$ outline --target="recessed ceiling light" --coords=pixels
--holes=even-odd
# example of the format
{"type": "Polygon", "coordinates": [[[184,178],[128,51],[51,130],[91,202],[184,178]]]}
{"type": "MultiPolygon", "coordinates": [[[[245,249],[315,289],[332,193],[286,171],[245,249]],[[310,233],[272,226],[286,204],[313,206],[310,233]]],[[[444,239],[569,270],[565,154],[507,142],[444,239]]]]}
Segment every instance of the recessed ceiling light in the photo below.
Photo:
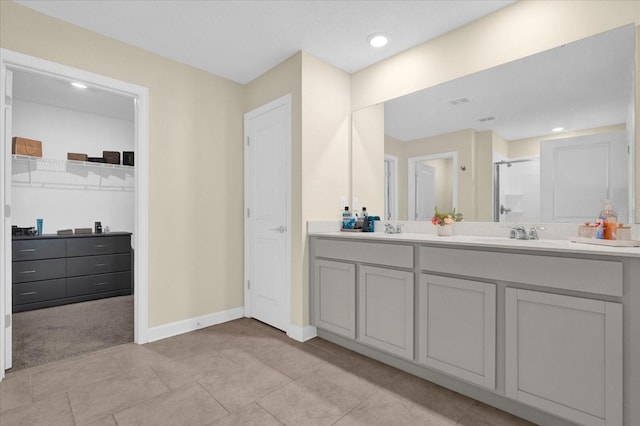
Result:
{"type": "Polygon", "coordinates": [[[560,132],[564,130],[564,128],[562,127],[556,127],[552,129],[552,132],[560,132]]]}
{"type": "Polygon", "coordinates": [[[387,35],[381,33],[377,33],[369,36],[368,39],[369,44],[373,47],[382,47],[388,44],[388,39],[387,35]]]}
{"type": "Polygon", "coordinates": [[[71,85],[77,88],[82,89],[86,89],[88,86],[82,83],[76,82],[72,82],[71,85]]]}

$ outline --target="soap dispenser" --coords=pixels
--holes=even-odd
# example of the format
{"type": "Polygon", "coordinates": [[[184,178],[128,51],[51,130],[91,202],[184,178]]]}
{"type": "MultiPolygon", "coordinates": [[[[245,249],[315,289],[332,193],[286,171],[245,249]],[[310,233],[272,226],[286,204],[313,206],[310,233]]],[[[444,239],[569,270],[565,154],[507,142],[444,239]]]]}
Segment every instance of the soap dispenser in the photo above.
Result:
{"type": "Polygon", "coordinates": [[[602,200],[603,204],[603,209],[599,216],[599,221],[602,225],[604,229],[603,236],[604,239],[616,239],[616,235],[615,231],[617,226],[617,214],[612,205],[611,200],[607,199],[602,200]]]}

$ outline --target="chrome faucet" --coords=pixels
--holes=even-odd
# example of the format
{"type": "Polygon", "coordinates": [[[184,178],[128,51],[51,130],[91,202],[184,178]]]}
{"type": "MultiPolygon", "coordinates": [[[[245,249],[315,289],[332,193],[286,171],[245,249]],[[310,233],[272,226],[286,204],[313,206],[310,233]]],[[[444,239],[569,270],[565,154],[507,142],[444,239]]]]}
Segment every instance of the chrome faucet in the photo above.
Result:
{"type": "Polygon", "coordinates": [[[510,231],[510,239],[524,240],[528,240],[528,235],[526,230],[524,227],[520,226],[515,226],[517,227],[512,227],[510,231]]]}
{"type": "Polygon", "coordinates": [[[388,234],[401,234],[402,232],[402,226],[403,225],[399,224],[395,226],[394,225],[389,223],[385,223],[385,233],[388,234]]]}
{"type": "Polygon", "coordinates": [[[544,230],[544,227],[539,227],[534,225],[527,231],[525,227],[521,226],[516,226],[511,228],[510,233],[510,239],[525,240],[539,240],[537,229],[544,230]]]}
{"type": "Polygon", "coordinates": [[[528,234],[528,238],[531,240],[538,240],[539,238],[537,230],[540,229],[540,230],[544,230],[544,227],[540,227],[533,225],[529,230],[528,234]]]}

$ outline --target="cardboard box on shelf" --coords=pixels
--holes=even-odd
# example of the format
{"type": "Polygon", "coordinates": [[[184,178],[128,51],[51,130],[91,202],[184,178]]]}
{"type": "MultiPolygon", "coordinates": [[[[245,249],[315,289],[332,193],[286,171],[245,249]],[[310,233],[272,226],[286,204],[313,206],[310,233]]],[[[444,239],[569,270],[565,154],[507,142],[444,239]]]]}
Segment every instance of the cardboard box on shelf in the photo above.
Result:
{"type": "Polygon", "coordinates": [[[12,154],[22,155],[36,157],[42,157],[42,141],[36,140],[20,137],[12,137],[12,154]]]}
{"type": "Polygon", "coordinates": [[[83,153],[67,153],[67,159],[69,160],[80,161],[84,161],[84,162],[88,161],[88,155],[83,153]]]}
{"type": "Polygon", "coordinates": [[[120,164],[120,152],[116,151],[103,151],[103,158],[105,159],[106,163],[113,164],[120,164]]]}

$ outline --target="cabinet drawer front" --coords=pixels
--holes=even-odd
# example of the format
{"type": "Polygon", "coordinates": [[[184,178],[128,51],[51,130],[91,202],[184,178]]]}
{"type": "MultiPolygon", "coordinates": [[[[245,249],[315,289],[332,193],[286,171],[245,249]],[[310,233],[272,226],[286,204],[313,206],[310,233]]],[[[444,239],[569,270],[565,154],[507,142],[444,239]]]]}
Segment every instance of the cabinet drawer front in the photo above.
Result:
{"type": "Polygon", "coordinates": [[[405,268],[413,268],[413,246],[407,245],[390,244],[366,242],[342,241],[321,239],[317,239],[315,246],[315,256],[350,261],[405,268]]]}
{"type": "Polygon", "coordinates": [[[114,255],[78,257],[66,259],[67,265],[67,273],[69,277],[76,276],[99,274],[110,273],[114,272],[127,271],[131,269],[131,254],[117,254],[114,255]]]}
{"type": "Polygon", "coordinates": [[[17,240],[12,242],[12,261],[18,261],[31,260],[66,257],[66,243],[64,239],[35,239],[33,240],[17,240]]]}
{"type": "Polygon", "coordinates": [[[120,253],[128,253],[130,250],[130,236],[126,235],[127,236],[110,236],[78,238],[69,238],[67,241],[67,256],[71,257],[120,253]]]}
{"type": "Polygon", "coordinates": [[[19,283],[59,278],[62,278],[66,276],[66,259],[62,258],[63,259],[53,259],[26,261],[12,263],[12,273],[13,283],[19,283]]]}
{"type": "Polygon", "coordinates": [[[67,281],[67,295],[68,297],[118,290],[125,290],[131,288],[131,272],[121,272],[119,273],[94,275],[81,277],[69,278],[67,281]]]}
{"type": "Polygon", "coordinates": [[[54,280],[50,280],[24,283],[20,284],[14,284],[12,287],[12,303],[14,306],[37,302],[62,298],[66,297],[66,279],[58,279],[54,280]]]}
{"type": "Polygon", "coordinates": [[[511,282],[535,285],[622,297],[622,262],[612,261],[593,260],[534,255],[476,251],[429,247],[420,247],[420,265],[423,270],[511,282]]]}

